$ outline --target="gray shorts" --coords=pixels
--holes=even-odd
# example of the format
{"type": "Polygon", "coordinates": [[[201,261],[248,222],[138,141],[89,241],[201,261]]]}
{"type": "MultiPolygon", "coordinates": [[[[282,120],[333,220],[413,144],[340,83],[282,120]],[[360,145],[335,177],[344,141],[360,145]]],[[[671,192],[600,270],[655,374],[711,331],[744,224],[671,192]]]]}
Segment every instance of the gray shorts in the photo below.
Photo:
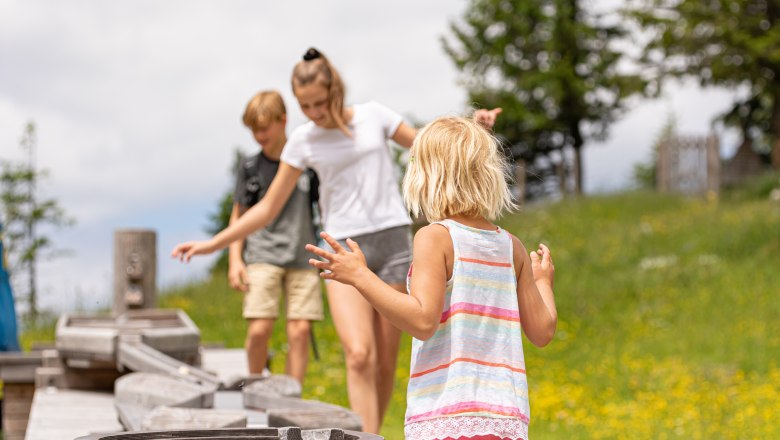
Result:
{"type": "MultiPolygon", "coordinates": [[[[385,282],[389,284],[402,284],[406,282],[407,275],[412,259],[411,249],[412,245],[411,226],[404,225],[350,238],[357,243],[364,254],[369,269],[385,282]]],[[[328,244],[322,241],[320,247],[327,250],[332,251],[328,244]]],[[[337,240],[345,249],[349,250],[345,240],[337,240]]]]}

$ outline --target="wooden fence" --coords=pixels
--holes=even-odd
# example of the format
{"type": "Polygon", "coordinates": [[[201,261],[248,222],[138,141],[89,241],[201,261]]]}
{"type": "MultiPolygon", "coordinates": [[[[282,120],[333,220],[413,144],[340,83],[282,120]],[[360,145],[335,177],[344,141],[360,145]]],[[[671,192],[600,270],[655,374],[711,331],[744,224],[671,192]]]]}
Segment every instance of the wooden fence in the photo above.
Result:
{"type": "Polygon", "coordinates": [[[673,136],[659,144],[657,171],[657,185],[659,190],[663,192],[674,192],[691,195],[718,194],[720,185],[720,173],[721,163],[719,153],[719,140],[714,134],[706,137],[680,136],[673,136]]]}

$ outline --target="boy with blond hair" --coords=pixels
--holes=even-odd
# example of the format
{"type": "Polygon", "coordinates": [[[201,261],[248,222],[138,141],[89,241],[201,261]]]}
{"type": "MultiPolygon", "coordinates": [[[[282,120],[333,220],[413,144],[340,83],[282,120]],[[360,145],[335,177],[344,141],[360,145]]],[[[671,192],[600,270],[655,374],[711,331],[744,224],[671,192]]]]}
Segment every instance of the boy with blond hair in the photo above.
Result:
{"type": "MultiPolygon", "coordinates": [[[[308,359],[308,341],[312,321],[323,320],[323,310],[318,271],[308,266],[308,256],[304,246],[315,241],[312,217],[312,196],[314,176],[310,173],[302,173],[289,199],[274,222],[248,236],[245,241],[237,241],[230,244],[228,277],[230,286],[245,293],[243,315],[248,325],[245,344],[250,374],[261,374],[268,358],[268,345],[277,316],[283,291],[287,321],[286,328],[289,349],[285,373],[303,383],[308,359]]],[[[230,225],[238,222],[242,214],[264,197],[278,170],[280,156],[287,140],[285,132],[286,110],[282,97],[275,91],[263,91],[256,94],[247,104],[243,117],[243,124],[251,130],[261,149],[258,154],[244,158],[239,166],[230,225]]]]}

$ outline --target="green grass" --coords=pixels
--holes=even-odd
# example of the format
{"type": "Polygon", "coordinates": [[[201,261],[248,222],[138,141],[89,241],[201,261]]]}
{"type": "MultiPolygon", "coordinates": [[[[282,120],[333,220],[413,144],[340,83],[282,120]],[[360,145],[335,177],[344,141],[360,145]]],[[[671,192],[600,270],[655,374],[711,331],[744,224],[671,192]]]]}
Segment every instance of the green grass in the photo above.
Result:
{"type": "MultiPolygon", "coordinates": [[[[529,207],[500,223],[533,250],[540,240],[551,247],[556,265],[556,298],[559,314],[559,327],[554,341],[542,350],[525,343],[532,407],[531,437],[535,439],[780,438],[780,322],[780,203],[767,199],[770,189],[779,185],[777,173],[730,190],[717,201],[638,192],[576,199],[529,207]]],[[[224,275],[208,281],[175,288],[161,294],[160,307],[182,307],[201,329],[203,341],[241,348],[246,328],[241,315],[241,296],[228,288],[224,275]]],[[[342,351],[329,316],[315,328],[321,359],[311,361],[303,396],[347,406],[342,351]]],[[[381,434],[390,440],[402,439],[410,340],[405,335],[399,359],[396,390],[381,434]]],[[[272,343],[274,372],[283,373],[285,350],[282,326],[277,325],[272,343]]]]}

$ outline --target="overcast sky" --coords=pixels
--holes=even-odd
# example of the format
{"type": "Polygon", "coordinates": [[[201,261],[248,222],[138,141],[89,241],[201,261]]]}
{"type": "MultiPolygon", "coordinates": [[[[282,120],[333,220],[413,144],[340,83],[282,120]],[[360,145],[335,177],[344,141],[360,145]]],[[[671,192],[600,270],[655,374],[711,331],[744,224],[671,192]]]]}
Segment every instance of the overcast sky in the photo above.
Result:
{"type": "MultiPolygon", "coordinates": [[[[415,120],[426,121],[443,114],[463,111],[468,107],[464,90],[458,85],[456,70],[443,52],[441,42],[449,22],[461,15],[468,2],[463,0],[391,1],[382,2],[347,0],[323,2],[291,0],[281,1],[112,1],[0,0],[0,159],[19,159],[23,155],[17,144],[27,121],[34,120],[38,135],[38,167],[48,169],[51,177],[41,192],[56,199],[77,222],[74,227],[56,232],[53,237],[57,246],[71,251],[71,256],[44,263],[38,271],[42,305],[59,309],[111,307],[113,230],[121,228],[152,228],[158,233],[158,283],[163,287],[203,276],[212,258],[200,258],[185,266],[167,258],[172,246],[181,240],[206,238],[204,227],[219,198],[233,185],[229,169],[234,147],[251,153],[257,148],[240,119],[247,100],[260,89],[277,88],[288,103],[289,129],[305,121],[289,90],[291,68],[309,46],[315,46],[329,56],[346,81],[349,104],[373,99],[415,120]]],[[[731,105],[733,92],[697,89],[693,84],[675,85],[659,100],[635,103],[633,108],[612,130],[608,142],[586,146],[584,170],[586,192],[616,191],[629,185],[633,163],[648,159],[651,144],[670,112],[676,114],[680,131],[690,134],[707,134],[712,117],[731,105]]],[[[729,155],[735,147],[724,141],[721,153],[729,155]]]]}

